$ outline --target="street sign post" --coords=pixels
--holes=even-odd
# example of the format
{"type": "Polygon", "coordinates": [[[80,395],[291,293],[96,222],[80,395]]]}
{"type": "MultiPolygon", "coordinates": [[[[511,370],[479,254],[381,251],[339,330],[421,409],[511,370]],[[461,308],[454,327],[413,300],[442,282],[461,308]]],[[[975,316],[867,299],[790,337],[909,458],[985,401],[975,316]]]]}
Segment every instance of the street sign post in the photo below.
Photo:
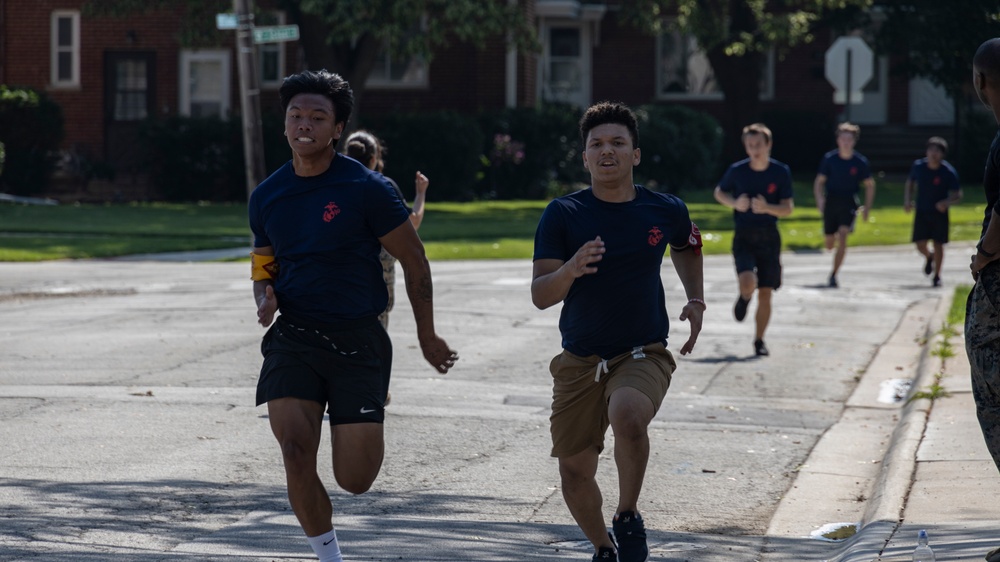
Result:
{"type": "Polygon", "coordinates": [[[218,13],[216,16],[216,28],[219,30],[235,30],[238,26],[237,17],[235,13],[218,13]]]}
{"type": "Polygon", "coordinates": [[[825,53],[825,77],[835,89],[834,96],[834,103],[844,103],[847,120],[850,120],[850,110],[852,104],[861,103],[863,99],[862,88],[873,78],[873,70],[874,54],[868,45],[858,36],[845,36],[837,39],[825,53]]]}
{"type": "Polygon", "coordinates": [[[264,177],[265,172],[262,141],[259,92],[255,44],[259,44],[299,40],[299,27],[295,25],[254,27],[252,0],[234,0],[234,13],[216,13],[216,27],[220,30],[237,30],[236,41],[243,127],[245,166],[248,196],[264,177]]]}
{"type": "Polygon", "coordinates": [[[294,25],[272,26],[256,27],[253,29],[254,43],[258,44],[280,42],[299,40],[299,26],[294,25]]]}

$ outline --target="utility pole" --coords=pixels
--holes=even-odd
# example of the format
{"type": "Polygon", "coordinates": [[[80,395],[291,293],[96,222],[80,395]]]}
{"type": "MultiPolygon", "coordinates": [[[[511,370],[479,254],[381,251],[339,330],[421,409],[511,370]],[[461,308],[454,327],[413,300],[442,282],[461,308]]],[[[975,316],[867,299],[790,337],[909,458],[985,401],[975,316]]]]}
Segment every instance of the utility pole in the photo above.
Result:
{"type": "Polygon", "coordinates": [[[262,133],[260,96],[257,61],[254,45],[254,33],[252,0],[234,0],[234,11],[237,19],[236,42],[240,90],[246,182],[248,199],[253,190],[265,177],[265,168],[262,133]]]}

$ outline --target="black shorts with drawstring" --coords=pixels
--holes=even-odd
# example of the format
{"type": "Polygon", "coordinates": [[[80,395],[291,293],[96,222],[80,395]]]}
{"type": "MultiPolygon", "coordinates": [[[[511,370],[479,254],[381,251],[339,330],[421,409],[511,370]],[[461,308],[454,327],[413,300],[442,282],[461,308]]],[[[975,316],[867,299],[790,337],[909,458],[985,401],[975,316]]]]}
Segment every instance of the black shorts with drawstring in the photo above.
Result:
{"type": "Polygon", "coordinates": [[[281,315],[268,330],[261,343],[261,351],[264,358],[257,387],[256,401],[257,405],[276,399],[289,397],[314,401],[327,406],[331,425],[372,422],[381,424],[384,420],[384,405],[389,385],[392,359],[392,347],[389,337],[376,317],[347,321],[337,326],[313,327],[281,315]]]}

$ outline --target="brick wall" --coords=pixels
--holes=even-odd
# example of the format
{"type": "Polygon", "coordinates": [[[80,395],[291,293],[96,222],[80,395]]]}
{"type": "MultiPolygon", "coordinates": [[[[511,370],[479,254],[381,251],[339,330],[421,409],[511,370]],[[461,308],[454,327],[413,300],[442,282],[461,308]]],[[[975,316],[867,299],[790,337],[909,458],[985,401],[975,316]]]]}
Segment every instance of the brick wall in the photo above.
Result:
{"type": "MultiPolygon", "coordinates": [[[[44,91],[62,106],[65,120],[64,148],[82,147],[94,155],[104,155],[105,100],[104,67],[106,53],[154,52],[154,79],[153,112],[162,115],[174,115],[178,112],[180,51],[178,32],[183,15],[179,9],[165,10],[119,18],[80,16],[80,86],[71,88],[53,87],[50,80],[51,32],[51,13],[56,10],[81,10],[87,0],[35,0],[5,2],[4,27],[0,32],[4,37],[3,77],[7,84],[30,87],[44,91]]],[[[231,111],[238,115],[240,107],[237,62],[234,55],[231,61],[231,111]]],[[[207,47],[234,51],[235,31],[221,31],[217,33],[218,46],[207,47]]],[[[272,109],[277,106],[277,91],[264,89],[262,93],[262,107],[272,109]]],[[[297,54],[294,47],[286,49],[286,69],[294,69],[297,54]]]]}

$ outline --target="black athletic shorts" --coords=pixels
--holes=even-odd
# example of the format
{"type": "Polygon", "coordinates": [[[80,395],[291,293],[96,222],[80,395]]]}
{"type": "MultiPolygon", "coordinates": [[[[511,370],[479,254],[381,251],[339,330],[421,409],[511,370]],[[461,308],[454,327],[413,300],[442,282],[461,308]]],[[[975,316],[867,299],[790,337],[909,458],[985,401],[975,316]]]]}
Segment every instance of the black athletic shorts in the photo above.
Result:
{"type": "Polygon", "coordinates": [[[256,401],[259,405],[275,399],[289,397],[315,401],[328,406],[330,425],[369,422],[382,423],[384,419],[384,404],[389,386],[392,357],[392,349],[389,337],[376,317],[349,321],[335,327],[314,328],[305,326],[282,315],[274,322],[263,338],[260,348],[264,358],[257,387],[256,401]]]}
{"type": "Polygon", "coordinates": [[[914,219],[912,239],[913,242],[932,240],[937,243],[947,243],[949,240],[949,215],[947,212],[943,213],[936,210],[928,211],[916,210],[914,219]]]}
{"type": "Polygon", "coordinates": [[[848,226],[853,233],[857,212],[858,206],[856,202],[853,198],[828,198],[825,205],[823,214],[824,234],[829,236],[837,233],[842,226],[848,226]]]}
{"type": "Polygon", "coordinates": [[[748,271],[756,272],[757,277],[757,286],[762,287],[776,289],[780,288],[782,270],[780,260],[781,238],[776,225],[775,226],[744,228],[735,231],[732,247],[737,274],[748,271]]]}

